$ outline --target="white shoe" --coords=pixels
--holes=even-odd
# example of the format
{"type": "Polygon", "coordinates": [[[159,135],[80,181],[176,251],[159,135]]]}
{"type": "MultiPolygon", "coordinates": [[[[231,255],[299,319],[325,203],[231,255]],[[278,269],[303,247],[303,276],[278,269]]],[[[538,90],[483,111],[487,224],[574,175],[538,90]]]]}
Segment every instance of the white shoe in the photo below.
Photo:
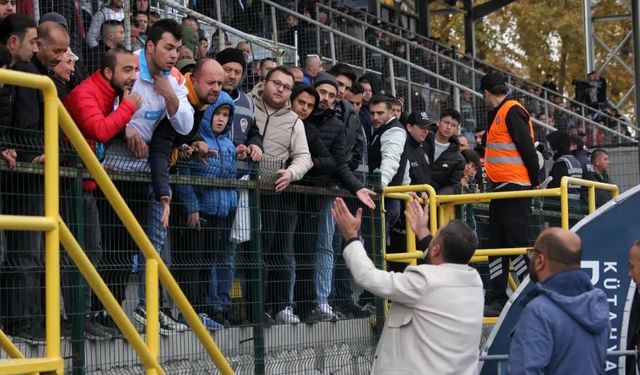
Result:
{"type": "Polygon", "coordinates": [[[159,316],[160,324],[168,327],[173,330],[177,332],[183,332],[188,330],[188,326],[184,324],[178,322],[173,319],[173,318],[161,311],[159,311],[159,316]]]}
{"type": "Polygon", "coordinates": [[[295,315],[291,306],[289,306],[277,313],[275,321],[276,321],[276,324],[296,324],[300,323],[300,318],[296,315],[295,315]]]}
{"type": "Polygon", "coordinates": [[[335,321],[339,320],[338,315],[333,311],[332,307],[328,304],[320,304],[312,313],[314,318],[319,321],[335,321]]]}

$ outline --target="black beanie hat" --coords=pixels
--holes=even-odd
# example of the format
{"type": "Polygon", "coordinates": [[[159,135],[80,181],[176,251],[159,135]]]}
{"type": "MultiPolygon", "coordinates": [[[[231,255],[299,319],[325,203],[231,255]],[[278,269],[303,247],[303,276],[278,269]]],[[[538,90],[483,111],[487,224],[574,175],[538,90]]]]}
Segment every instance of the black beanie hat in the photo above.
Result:
{"type": "Polygon", "coordinates": [[[322,84],[328,84],[334,86],[338,91],[339,86],[337,81],[335,77],[332,75],[325,72],[320,72],[314,80],[313,83],[313,87],[316,88],[322,84]]]}
{"type": "Polygon", "coordinates": [[[215,59],[222,65],[231,62],[235,62],[241,65],[244,70],[246,63],[242,49],[234,48],[228,48],[223,50],[216,54],[215,59]]]}

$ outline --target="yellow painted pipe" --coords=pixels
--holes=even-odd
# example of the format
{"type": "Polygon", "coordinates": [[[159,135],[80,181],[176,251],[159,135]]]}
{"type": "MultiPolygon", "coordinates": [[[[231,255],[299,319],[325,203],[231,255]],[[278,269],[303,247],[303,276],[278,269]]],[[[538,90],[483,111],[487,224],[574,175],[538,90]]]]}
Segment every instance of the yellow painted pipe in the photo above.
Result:
{"type": "Polygon", "coordinates": [[[62,358],[25,358],[23,359],[4,359],[0,360],[0,375],[20,374],[27,373],[42,373],[40,374],[55,372],[61,374],[64,370],[64,362],[62,358]]]}
{"type": "Polygon", "coordinates": [[[10,338],[6,336],[4,332],[0,329],[0,346],[7,354],[10,358],[19,359],[25,358],[18,348],[14,345],[10,338]]]}
{"type": "Polygon", "coordinates": [[[153,368],[157,370],[159,375],[165,375],[164,371],[143,340],[131,322],[94,267],[90,260],[80,246],[64,222],[60,218],[60,238],[63,245],[69,255],[87,282],[91,287],[95,294],[100,300],[111,317],[122,332],[131,346],[139,356],[143,364],[148,368],[153,368]]]}
{"type": "MultiPolygon", "coordinates": [[[[147,341],[147,345],[152,356],[157,359],[159,355],[160,343],[159,302],[158,271],[158,264],[156,259],[147,259],[146,264],[146,286],[146,311],[147,323],[146,327],[147,341]]],[[[155,375],[158,373],[152,368],[147,368],[146,373],[148,375],[155,375]]]]}
{"type": "Polygon", "coordinates": [[[554,188],[550,189],[540,189],[516,191],[494,192],[485,193],[467,194],[445,195],[438,195],[436,199],[439,204],[454,202],[458,204],[471,203],[475,203],[479,201],[484,201],[498,199],[528,198],[537,197],[556,197],[560,196],[560,188],[554,188]]]}
{"type": "Polygon", "coordinates": [[[501,249],[480,249],[475,251],[474,256],[501,256],[522,255],[526,255],[529,249],[530,248],[503,248],[501,249]]]}
{"type": "Polygon", "coordinates": [[[560,200],[561,222],[561,227],[565,229],[569,229],[569,219],[568,214],[569,216],[568,193],[568,177],[565,176],[561,179],[561,183],[560,187],[561,191],[560,200]]]}
{"type": "Polygon", "coordinates": [[[596,209],[595,191],[595,187],[593,186],[589,186],[588,189],[588,212],[591,213],[595,211],[596,209]]]}
{"type": "Polygon", "coordinates": [[[498,317],[484,317],[483,320],[483,324],[496,324],[498,320],[498,317]]]}
{"type": "MultiPolygon", "coordinates": [[[[45,151],[44,182],[45,186],[44,207],[45,216],[52,221],[57,221],[59,217],[59,202],[60,198],[59,189],[59,137],[58,118],[59,100],[57,96],[57,90],[50,79],[49,84],[44,90],[44,147],[45,151]]],[[[60,248],[59,229],[57,224],[55,228],[45,232],[45,292],[46,350],[48,358],[61,358],[60,309],[60,248]]],[[[57,374],[62,375],[62,371],[57,374]]]]}
{"type": "Polygon", "coordinates": [[[514,279],[510,273],[508,276],[508,283],[512,290],[513,291],[515,291],[517,289],[517,285],[514,279]]]}
{"type": "Polygon", "coordinates": [[[196,336],[202,344],[222,375],[233,375],[235,373],[207,330],[166,266],[154,248],[144,231],[109,177],[102,167],[64,107],[60,104],[61,127],[96,182],[143,254],[146,259],[154,259],[158,261],[158,270],[160,280],[196,336]]]}
{"type": "Polygon", "coordinates": [[[7,230],[36,231],[47,231],[54,230],[57,226],[57,220],[52,220],[51,218],[42,216],[29,216],[7,215],[0,215],[0,228],[7,230]]]}
{"type": "Polygon", "coordinates": [[[488,262],[488,257],[486,256],[472,256],[469,262],[470,263],[484,263],[488,262]]]}

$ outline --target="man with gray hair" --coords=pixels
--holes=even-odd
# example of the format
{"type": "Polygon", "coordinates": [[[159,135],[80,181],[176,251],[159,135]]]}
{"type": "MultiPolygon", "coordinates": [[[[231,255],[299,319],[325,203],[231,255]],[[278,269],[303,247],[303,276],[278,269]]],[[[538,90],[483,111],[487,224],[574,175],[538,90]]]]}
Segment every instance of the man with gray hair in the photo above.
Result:
{"type": "Polygon", "coordinates": [[[306,56],[304,66],[304,82],[308,84],[312,84],[314,79],[320,72],[324,71],[323,62],[319,55],[315,54],[311,54],[306,56]]]}

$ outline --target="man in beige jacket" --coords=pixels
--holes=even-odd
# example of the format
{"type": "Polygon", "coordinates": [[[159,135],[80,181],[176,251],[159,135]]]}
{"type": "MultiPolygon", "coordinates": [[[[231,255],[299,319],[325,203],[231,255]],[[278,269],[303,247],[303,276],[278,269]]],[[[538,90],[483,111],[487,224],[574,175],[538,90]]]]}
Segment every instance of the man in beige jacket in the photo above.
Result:
{"type": "Polygon", "coordinates": [[[420,241],[418,248],[427,249],[424,260],[426,264],[407,267],[403,273],[389,272],[377,269],[369,258],[358,236],[363,210],[358,208],[355,218],[350,212],[341,198],[337,198],[333,212],[336,222],[346,241],[343,256],[355,282],[369,292],[392,301],[385,325],[376,350],[371,374],[405,374],[472,375],[477,371],[484,301],[482,283],[476,270],[467,265],[477,246],[477,239],[471,228],[462,221],[455,220],[442,227],[432,238],[428,228],[428,207],[422,208],[416,200],[408,201],[405,216],[420,241]]]}
{"type": "MultiPolygon", "coordinates": [[[[293,294],[295,282],[295,261],[293,243],[297,219],[297,198],[285,192],[290,183],[301,179],[313,165],[308,146],[303,123],[291,109],[290,98],[294,82],[293,76],[285,67],[276,67],[267,74],[266,79],[258,84],[250,93],[255,105],[255,113],[254,120],[263,139],[263,157],[260,170],[268,173],[275,170],[276,174],[274,193],[262,191],[260,205],[262,216],[262,248],[266,268],[264,288],[266,308],[277,324],[296,324],[301,321],[293,311],[293,294]]],[[[262,182],[268,176],[262,175],[262,182]]]]}

